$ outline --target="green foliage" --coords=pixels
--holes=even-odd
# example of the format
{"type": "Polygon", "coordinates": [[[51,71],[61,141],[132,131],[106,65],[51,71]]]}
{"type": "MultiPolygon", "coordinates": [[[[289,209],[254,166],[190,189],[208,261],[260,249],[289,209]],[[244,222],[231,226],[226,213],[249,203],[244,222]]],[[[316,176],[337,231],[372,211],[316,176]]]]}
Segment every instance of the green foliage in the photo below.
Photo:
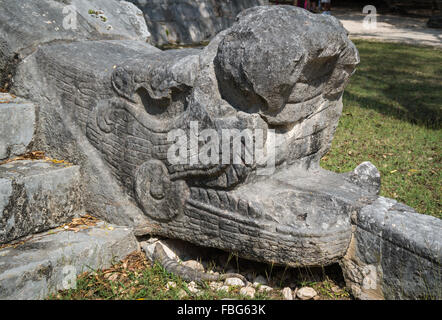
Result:
{"type": "Polygon", "coordinates": [[[419,212],[441,218],[441,151],[442,133],[441,129],[442,89],[442,55],[440,50],[406,45],[365,41],[354,41],[361,55],[361,63],[352,77],[343,97],[344,109],[330,152],[321,160],[322,168],[338,172],[350,171],[363,161],[371,161],[381,172],[382,184],[381,195],[395,199],[414,208],[419,212]]]}

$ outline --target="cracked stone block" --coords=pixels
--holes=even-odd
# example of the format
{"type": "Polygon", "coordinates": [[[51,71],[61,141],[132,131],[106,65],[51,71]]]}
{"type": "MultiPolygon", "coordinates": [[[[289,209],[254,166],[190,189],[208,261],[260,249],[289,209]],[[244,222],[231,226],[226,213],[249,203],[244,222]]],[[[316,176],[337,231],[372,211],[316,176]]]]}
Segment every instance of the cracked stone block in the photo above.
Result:
{"type": "Polygon", "coordinates": [[[36,123],[35,108],[33,104],[24,102],[13,97],[8,94],[0,94],[0,160],[2,160],[25,153],[34,135],[35,127],[36,123]]]}
{"type": "Polygon", "coordinates": [[[78,166],[72,166],[67,164],[41,160],[34,161],[30,160],[8,162],[0,166],[0,243],[6,243],[15,239],[31,234],[45,231],[65,223],[83,211],[83,204],[80,186],[80,174],[78,166]]]}
{"type": "Polygon", "coordinates": [[[413,209],[392,199],[380,197],[373,203],[363,208],[358,214],[353,217],[354,231],[350,247],[342,262],[343,269],[347,284],[357,299],[442,299],[442,293],[442,229],[442,220],[437,218],[416,213],[413,209]]]}
{"type": "Polygon", "coordinates": [[[112,263],[120,260],[138,249],[138,244],[131,228],[110,225],[100,221],[96,226],[81,230],[79,232],[67,231],[60,228],[36,235],[30,240],[18,246],[0,249],[0,299],[28,299],[44,299],[60,290],[75,288],[76,284],[76,277],[83,272],[97,269],[110,267],[112,263]]]}

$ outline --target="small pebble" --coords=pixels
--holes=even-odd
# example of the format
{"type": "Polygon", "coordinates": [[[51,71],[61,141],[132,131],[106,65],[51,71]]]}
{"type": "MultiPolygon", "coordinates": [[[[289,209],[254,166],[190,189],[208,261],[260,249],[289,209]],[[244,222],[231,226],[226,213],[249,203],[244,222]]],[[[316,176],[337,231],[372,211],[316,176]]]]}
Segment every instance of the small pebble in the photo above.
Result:
{"type": "Polygon", "coordinates": [[[239,286],[244,287],[245,285],[242,279],[231,277],[233,278],[227,278],[224,283],[225,285],[230,286],[239,286]]]}
{"type": "Polygon", "coordinates": [[[193,293],[196,293],[200,291],[197,287],[196,283],[194,281],[190,282],[187,286],[188,290],[193,293]]]}
{"type": "Polygon", "coordinates": [[[292,291],[289,287],[287,287],[282,290],[282,294],[284,298],[284,300],[293,300],[293,296],[292,291]]]}
{"type": "Polygon", "coordinates": [[[193,269],[195,270],[204,272],[204,269],[203,265],[199,262],[195,260],[190,260],[183,262],[182,265],[193,269]]]}
{"type": "Polygon", "coordinates": [[[229,292],[229,287],[225,285],[222,286],[217,289],[218,293],[220,291],[229,292]]]}
{"type": "Polygon", "coordinates": [[[249,298],[254,298],[255,296],[255,292],[256,292],[254,288],[249,286],[250,287],[244,287],[240,289],[240,294],[246,296],[251,297],[249,298]]]}
{"type": "Polygon", "coordinates": [[[313,288],[309,287],[304,287],[300,289],[299,289],[297,293],[297,297],[302,300],[309,300],[313,298],[317,295],[317,293],[313,288]]]}

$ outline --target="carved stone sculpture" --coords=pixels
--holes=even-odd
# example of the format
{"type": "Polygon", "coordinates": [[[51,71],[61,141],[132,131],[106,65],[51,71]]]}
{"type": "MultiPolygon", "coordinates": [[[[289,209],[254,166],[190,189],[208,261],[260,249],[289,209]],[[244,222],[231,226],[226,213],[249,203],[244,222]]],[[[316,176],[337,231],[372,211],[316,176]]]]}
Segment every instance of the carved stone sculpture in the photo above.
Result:
{"type": "MultiPolygon", "coordinates": [[[[80,41],[42,46],[18,66],[13,88],[16,94],[40,102],[37,145],[52,155],[80,165],[86,186],[84,197],[87,210],[110,222],[133,227],[138,235],[155,234],[231,251],[246,258],[291,266],[321,266],[339,262],[349,273],[347,277],[357,295],[363,297],[411,297],[425,290],[406,282],[401,294],[391,294],[383,287],[381,261],[366,261],[356,256],[368,243],[354,238],[365,214],[370,214],[379,201],[380,174],[371,163],[363,163],[350,173],[338,174],[321,169],[318,162],[329,149],[342,109],[342,93],[359,61],[358,52],[340,23],[333,17],[312,14],[302,9],[286,6],[253,8],[242,12],[233,26],[217,35],[206,48],[162,51],[147,44],[134,41],[80,41]],[[259,136],[249,136],[258,131],[262,133],[263,155],[260,159],[250,150],[250,140],[259,145],[259,136]],[[224,159],[226,150],[232,151],[226,160],[230,160],[236,144],[241,152],[238,161],[203,161],[203,159],[224,159]],[[374,265],[373,286],[365,288],[367,273],[360,271],[368,265],[374,265]],[[171,150],[186,152],[182,161],[171,161],[171,150]],[[228,130],[232,137],[217,141],[228,130]],[[193,138],[205,129],[206,136],[193,138]],[[208,153],[208,139],[212,147],[208,153]],[[172,140],[170,132],[177,133],[172,140]]],[[[434,245],[430,251],[422,249],[425,241],[412,244],[421,257],[436,269],[439,262],[441,220],[436,219],[427,235],[434,245]]],[[[406,235],[388,240],[386,247],[407,247],[410,243],[406,235]]],[[[431,282],[440,281],[440,275],[431,271],[424,274],[431,282]]],[[[364,229],[378,241],[384,241],[375,231],[364,229]]]]}

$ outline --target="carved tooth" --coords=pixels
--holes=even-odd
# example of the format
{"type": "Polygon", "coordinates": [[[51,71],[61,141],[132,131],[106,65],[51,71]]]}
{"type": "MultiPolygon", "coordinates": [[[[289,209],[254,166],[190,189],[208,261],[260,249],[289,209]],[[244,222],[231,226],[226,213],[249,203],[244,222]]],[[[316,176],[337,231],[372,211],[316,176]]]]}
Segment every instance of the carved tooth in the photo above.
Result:
{"type": "Polygon", "coordinates": [[[237,208],[239,207],[237,207],[238,203],[237,205],[237,200],[233,197],[231,195],[227,194],[227,197],[229,201],[229,207],[230,211],[235,212],[237,212],[237,208]]]}
{"type": "Polygon", "coordinates": [[[234,166],[229,166],[229,167],[226,171],[227,181],[229,186],[236,184],[238,182],[238,178],[236,172],[233,167],[234,166]]]}
{"type": "Polygon", "coordinates": [[[222,191],[218,191],[218,195],[220,200],[220,208],[224,209],[228,209],[229,207],[229,200],[227,196],[226,192],[222,191]]]}
{"type": "Polygon", "coordinates": [[[262,217],[262,208],[260,208],[254,203],[249,203],[248,211],[248,215],[253,218],[258,218],[262,217]]]}
{"type": "Polygon", "coordinates": [[[210,200],[210,204],[218,208],[220,207],[220,200],[218,196],[216,191],[212,189],[208,189],[208,195],[210,200]]]}
{"type": "Polygon", "coordinates": [[[238,212],[242,215],[247,216],[248,214],[248,204],[246,200],[240,199],[238,202],[238,212]]]}
{"type": "Polygon", "coordinates": [[[197,199],[199,195],[199,188],[193,187],[190,188],[191,194],[191,198],[193,199],[197,199]]]}
{"type": "Polygon", "coordinates": [[[200,201],[204,203],[209,204],[209,198],[206,190],[201,188],[200,191],[200,201]]]}

